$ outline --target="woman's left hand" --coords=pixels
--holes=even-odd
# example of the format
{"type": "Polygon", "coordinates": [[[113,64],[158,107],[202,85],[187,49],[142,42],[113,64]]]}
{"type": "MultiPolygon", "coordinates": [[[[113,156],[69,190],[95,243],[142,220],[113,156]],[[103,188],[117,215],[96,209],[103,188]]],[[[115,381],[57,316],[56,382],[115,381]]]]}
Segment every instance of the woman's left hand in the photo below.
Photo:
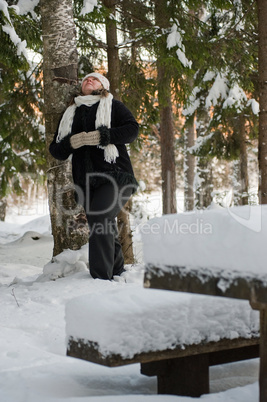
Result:
{"type": "Polygon", "coordinates": [[[70,138],[70,142],[73,149],[77,149],[83,146],[89,145],[90,146],[95,146],[100,144],[100,132],[97,130],[93,131],[87,132],[84,131],[74,135],[70,138]]]}

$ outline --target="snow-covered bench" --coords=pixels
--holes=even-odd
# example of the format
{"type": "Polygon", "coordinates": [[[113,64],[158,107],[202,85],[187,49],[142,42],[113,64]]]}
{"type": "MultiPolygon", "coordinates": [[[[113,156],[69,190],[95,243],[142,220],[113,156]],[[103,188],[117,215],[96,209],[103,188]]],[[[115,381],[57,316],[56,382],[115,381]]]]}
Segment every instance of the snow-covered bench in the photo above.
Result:
{"type": "Polygon", "coordinates": [[[157,376],[158,384],[158,393],[194,396],[196,397],[209,392],[209,366],[258,357],[259,352],[258,317],[256,312],[251,309],[248,302],[166,291],[140,288],[129,284],[122,288],[99,294],[92,294],[79,297],[68,302],[66,311],[67,355],[111,367],[135,363],[141,363],[141,373],[150,376],[157,376]]]}
{"type": "Polygon", "coordinates": [[[103,295],[92,295],[70,303],[67,308],[68,355],[110,366],[141,362],[141,372],[147,375],[158,375],[158,392],[183,395],[198,396],[208,391],[208,367],[212,365],[251,358],[258,356],[260,342],[260,402],[266,402],[267,398],[267,294],[266,246],[267,236],[267,206],[220,209],[165,216],[151,220],[141,228],[143,236],[143,248],[146,267],[144,286],[151,289],[130,289],[128,284],[126,291],[107,293],[102,301],[103,295]],[[259,341],[259,313],[250,307],[261,311],[261,335],[259,341]],[[226,297],[214,297],[199,295],[193,295],[187,292],[226,297]],[[175,290],[180,292],[168,292],[155,289],[175,290]]]}
{"type": "Polygon", "coordinates": [[[143,238],[146,267],[144,286],[149,288],[170,290],[248,300],[253,308],[260,311],[260,402],[267,402],[267,264],[266,260],[267,228],[267,205],[239,207],[229,209],[219,208],[212,210],[165,216],[148,222],[143,238]]]}

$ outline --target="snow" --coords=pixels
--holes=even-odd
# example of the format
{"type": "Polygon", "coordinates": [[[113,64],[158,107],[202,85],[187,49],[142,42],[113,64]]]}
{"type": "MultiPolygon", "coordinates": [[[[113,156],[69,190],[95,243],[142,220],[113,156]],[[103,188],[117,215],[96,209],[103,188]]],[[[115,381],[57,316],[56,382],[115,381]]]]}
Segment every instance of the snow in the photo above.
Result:
{"type": "Polygon", "coordinates": [[[83,6],[81,11],[81,15],[86,15],[84,14],[91,13],[93,11],[94,7],[96,7],[98,3],[98,0],[83,0],[83,6]]]}
{"type": "Polygon", "coordinates": [[[213,79],[215,76],[215,72],[210,70],[208,70],[205,74],[203,78],[203,82],[205,82],[213,80],[213,79]]]}
{"type": "Polygon", "coordinates": [[[0,0],[0,9],[3,13],[6,19],[8,19],[10,22],[10,18],[8,8],[8,3],[4,0],[0,0]]]}
{"type": "Polygon", "coordinates": [[[38,5],[40,0],[19,0],[17,4],[17,5],[19,12],[20,15],[31,13],[32,17],[36,19],[36,15],[34,11],[35,7],[38,5]]]}
{"type": "Polygon", "coordinates": [[[231,87],[227,98],[223,104],[222,108],[232,107],[233,105],[237,107],[241,112],[242,108],[242,105],[247,101],[247,97],[245,93],[241,87],[236,83],[235,83],[232,88],[231,87]]]}
{"type": "MultiPolygon", "coordinates": [[[[78,303],[79,298],[103,298],[102,305],[108,308],[107,321],[113,323],[112,328],[115,332],[116,322],[121,322],[123,318],[119,312],[116,317],[111,311],[109,295],[113,295],[115,305],[120,293],[132,306],[130,312],[137,309],[142,320],[142,310],[156,303],[153,324],[155,329],[158,321],[156,313],[160,304],[153,291],[143,288],[143,267],[142,263],[127,267],[125,275],[126,281],[108,281],[94,280],[90,277],[85,261],[86,249],[75,252],[65,251],[57,259],[58,274],[51,278],[52,272],[48,269],[51,259],[53,243],[50,232],[48,216],[16,217],[10,214],[6,222],[0,222],[0,303],[1,307],[0,326],[0,400],[7,402],[60,402],[64,399],[73,402],[180,402],[196,400],[192,398],[167,395],[156,395],[156,378],[140,375],[140,366],[136,364],[112,369],[66,356],[66,332],[65,309],[73,303],[78,303]],[[73,267],[65,272],[64,267],[66,263],[73,267]]],[[[200,319],[207,318],[211,329],[210,336],[220,334],[222,327],[216,328],[217,317],[219,314],[230,336],[235,336],[231,329],[233,317],[239,315],[235,324],[238,329],[249,336],[249,330],[257,327],[256,313],[249,310],[245,302],[237,301],[234,306],[225,304],[223,311],[217,302],[208,317],[207,308],[208,296],[182,295],[166,292],[166,298],[178,298],[185,309],[177,312],[186,321],[190,315],[190,320],[200,327],[190,340],[180,327],[182,340],[190,342],[201,335],[205,325],[200,319]],[[203,303],[198,305],[200,298],[203,303]]],[[[201,401],[213,401],[250,402],[258,399],[258,358],[249,361],[230,364],[211,368],[211,394],[202,396],[201,401]]],[[[167,307],[163,305],[158,315],[162,319],[167,307]]],[[[167,338],[166,331],[161,334],[156,331],[150,337],[155,335],[167,338]]],[[[89,306],[80,305],[80,311],[87,310],[89,306]]],[[[242,241],[243,237],[235,240],[235,246],[242,241]]],[[[135,323],[131,322],[132,327],[135,334],[135,323]]],[[[132,338],[133,345],[138,343],[132,338]]],[[[216,238],[219,243],[223,240],[216,238]]],[[[81,329],[84,323],[80,322],[81,329]]]]}
{"type": "Polygon", "coordinates": [[[234,339],[239,337],[250,338],[259,332],[259,313],[251,309],[248,301],[239,301],[228,299],[183,294],[159,290],[130,287],[126,289],[115,289],[102,294],[84,295],[68,302],[66,308],[66,335],[75,339],[85,339],[98,343],[100,353],[104,356],[111,354],[119,354],[125,358],[132,358],[136,354],[160,350],[173,349],[178,346],[184,349],[184,346],[226,339],[234,339]]]}
{"type": "MultiPolygon", "coordinates": [[[[200,136],[196,138],[195,143],[194,145],[188,148],[188,150],[190,153],[197,152],[201,147],[205,145],[205,141],[206,142],[213,137],[214,133],[215,132],[212,132],[204,136],[200,136]]],[[[197,172],[195,176],[195,180],[201,180],[200,177],[197,177],[197,172]]],[[[193,187],[196,188],[196,185],[193,187]]],[[[202,180],[204,180],[203,178],[202,180]]],[[[199,184],[199,181],[198,182],[199,184]]]]}
{"type": "Polygon", "coordinates": [[[218,73],[206,99],[206,107],[216,106],[218,100],[221,96],[224,100],[227,96],[228,84],[228,81],[226,77],[220,73],[218,73]]]}
{"type": "Polygon", "coordinates": [[[176,215],[168,215],[150,220],[143,228],[144,259],[146,263],[166,265],[184,266],[188,268],[204,268],[227,271],[230,277],[233,272],[237,272],[239,275],[258,276],[262,279],[267,279],[266,264],[267,212],[267,205],[225,208],[217,206],[208,210],[188,212],[176,215]]]}
{"type": "MultiPolygon", "coordinates": [[[[7,24],[3,25],[2,26],[2,30],[7,34],[8,34],[11,40],[17,48],[17,55],[19,55],[23,54],[27,61],[28,59],[28,55],[26,47],[26,41],[21,41],[21,40],[17,34],[11,21],[8,8],[8,3],[4,0],[0,0],[0,11],[4,11],[3,12],[8,22],[7,24]]],[[[17,10],[17,7],[14,8],[17,10]]]]}
{"type": "Polygon", "coordinates": [[[189,103],[186,108],[183,109],[183,115],[186,116],[191,115],[196,111],[200,104],[200,99],[197,98],[197,94],[199,93],[200,89],[201,88],[195,87],[189,97],[189,103]]]}
{"type": "Polygon", "coordinates": [[[185,54],[185,46],[183,45],[181,33],[185,33],[183,31],[179,32],[178,30],[179,26],[179,22],[177,21],[172,25],[171,30],[167,38],[167,48],[170,49],[177,46],[178,48],[176,51],[177,56],[180,61],[184,66],[184,67],[188,67],[191,68],[193,62],[188,60],[185,54]]]}
{"type": "MultiPolygon", "coordinates": [[[[259,110],[259,103],[254,99],[247,99],[247,96],[243,89],[239,86],[237,82],[234,82],[232,87],[227,77],[224,73],[217,73],[217,75],[212,71],[208,70],[205,74],[202,80],[203,82],[214,81],[210,88],[205,102],[206,108],[210,108],[217,105],[219,99],[224,100],[222,107],[223,109],[227,108],[236,107],[237,112],[241,112],[245,106],[250,106],[254,114],[258,116],[259,110]]],[[[184,116],[192,115],[196,110],[199,107],[200,101],[197,96],[200,91],[200,88],[196,86],[189,97],[188,105],[184,108],[183,113],[184,116]]],[[[171,45],[174,46],[174,40],[171,35],[175,34],[173,33],[168,36],[171,40],[171,45]]]]}
{"type": "Polygon", "coordinates": [[[254,99],[250,99],[247,104],[248,106],[250,105],[252,109],[252,112],[256,115],[260,114],[259,113],[259,103],[254,99]]]}
{"type": "MultiPolygon", "coordinates": [[[[241,112],[245,106],[251,106],[252,112],[257,115],[259,112],[259,103],[254,99],[247,99],[247,96],[243,89],[239,86],[237,82],[233,82],[232,87],[227,76],[227,71],[226,73],[220,72],[216,74],[212,71],[208,70],[205,74],[202,80],[204,82],[213,81],[205,101],[206,108],[210,108],[217,105],[219,99],[223,100],[222,108],[224,109],[227,108],[236,107],[237,112],[241,112]]],[[[183,111],[183,116],[191,115],[195,112],[198,107],[200,102],[197,96],[200,90],[200,87],[195,87],[192,92],[189,98],[189,104],[183,111]]],[[[235,78],[233,75],[232,77],[233,81],[235,78]]],[[[174,41],[172,38],[172,46],[174,41]]]]}

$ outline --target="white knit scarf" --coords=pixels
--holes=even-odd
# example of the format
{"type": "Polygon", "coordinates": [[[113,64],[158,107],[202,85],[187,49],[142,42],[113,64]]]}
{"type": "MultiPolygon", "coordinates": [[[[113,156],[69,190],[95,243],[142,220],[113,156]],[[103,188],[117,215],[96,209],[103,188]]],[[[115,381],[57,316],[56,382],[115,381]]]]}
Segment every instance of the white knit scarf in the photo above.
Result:
{"type": "MultiPolygon", "coordinates": [[[[74,100],[74,104],[68,107],[64,113],[60,123],[58,131],[58,135],[56,141],[59,142],[66,136],[70,133],[72,128],[73,120],[75,113],[77,107],[84,105],[90,107],[94,104],[100,101],[97,110],[95,124],[95,130],[102,125],[107,126],[109,129],[111,126],[111,114],[112,102],[113,96],[109,93],[107,97],[102,97],[99,95],[95,95],[77,96],[74,100]]],[[[114,144],[110,144],[106,146],[98,146],[99,148],[104,149],[104,160],[110,163],[116,162],[116,159],[119,155],[117,148],[114,144]]]]}

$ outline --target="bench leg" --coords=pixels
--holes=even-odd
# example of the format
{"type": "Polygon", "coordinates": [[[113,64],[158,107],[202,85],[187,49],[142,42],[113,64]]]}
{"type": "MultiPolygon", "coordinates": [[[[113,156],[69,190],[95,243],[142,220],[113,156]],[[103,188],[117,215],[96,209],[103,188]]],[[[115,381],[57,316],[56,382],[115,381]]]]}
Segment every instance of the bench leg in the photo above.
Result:
{"type": "Polygon", "coordinates": [[[267,402],[267,309],[263,307],[260,311],[260,373],[259,377],[260,393],[260,402],[267,402]]]}
{"type": "Polygon", "coordinates": [[[190,356],[182,358],[170,359],[147,363],[141,363],[141,373],[150,376],[157,376],[158,380],[158,394],[169,394],[195,397],[199,397],[203,394],[209,393],[209,368],[208,355],[198,355],[194,356],[190,356]]]}

